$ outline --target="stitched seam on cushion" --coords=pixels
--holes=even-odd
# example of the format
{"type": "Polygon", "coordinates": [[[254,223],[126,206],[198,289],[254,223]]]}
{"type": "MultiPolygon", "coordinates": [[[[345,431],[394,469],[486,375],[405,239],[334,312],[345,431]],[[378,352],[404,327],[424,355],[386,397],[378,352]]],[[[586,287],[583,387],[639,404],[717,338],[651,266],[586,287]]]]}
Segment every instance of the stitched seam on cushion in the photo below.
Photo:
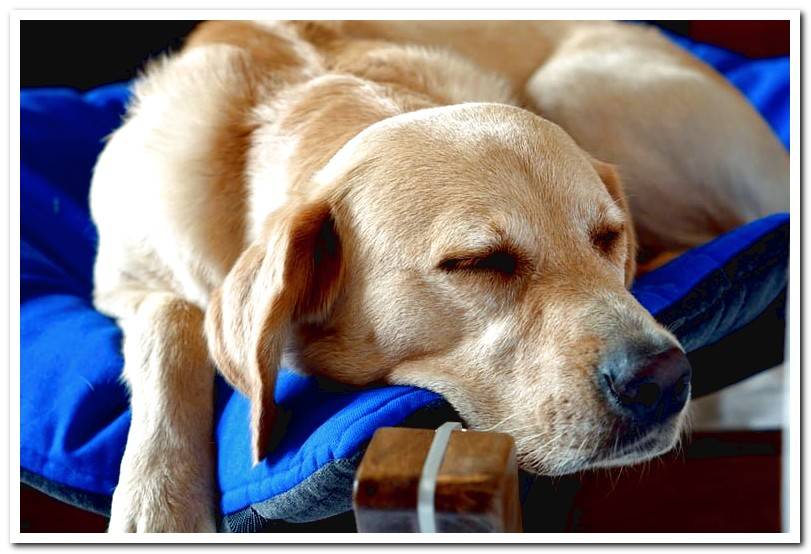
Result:
{"type": "MultiPolygon", "coordinates": [[[[681,320],[680,326],[694,326],[702,321],[706,322],[717,310],[725,309],[721,300],[713,300],[705,309],[693,316],[689,316],[681,320]]],[[[729,333],[735,332],[737,330],[743,325],[750,323],[748,322],[741,324],[738,322],[736,326],[730,326],[729,333]]],[[[781,292],[777,290],[777,294],[770,300],[774,300],[781,292]]],[[[717,330],[717,324],[716,327],[713,331],[713,335],[717,330]]]]}
{"type": "MultiPolygon", "coordinates": [[[[300,450],[294,458],[299,460],[296,462],[290,462],[291,466],[280,472],[276,471],[271,475],[261,480],[244,482],[237,486],[227,491],[222,491],[221,504],[233,496],[241,495],[248,499],[249,505],[255,503],[250,500],[250,489],[259,489],[267,484],[289,474],[300,475],[302,469],[305,453],[300,450]]],[[[305,480],[314,473],[324,467],[328,464],[335,461],[334,455],[330,448],[330,444],[321,444],[309,451],[309,459],[318,458],[320,453],[326,451],[327,460],[320,468],[315,461],[316,469],[303,479],[284,490],[276,493],[268,498],[273,498],[281,494],[286,493],[300,485],[305,480]]],[[[417,394],[416,390],[404,396],[391,399],[370,414],[374,415],[388,407],[391,403],[411,395],[417,394]]]]}
{"type": "Polygon", "coordinates": [[[244,496],[251,505],[252,503],[250,498],[254,489],[258,491],[268,482],[277,480],[292,475],[297,482],[290,487],[290,489],[273,494],[271,498],[284,493],[298,486],[302,481],[328,464],[335,460],[329,456],[329,444],[320,444],[308,451],[310,460],[321,458],[322,453],[326,452],[327,458],[326,462],[319,468],[317,460],[313,462],[315,469],[308,475],[301,477],[305,454],[300,449],[294,458],[300,460],[295,464],[281,471],[273,471],[272,475],[257,481],[248,481],[241,483],[234,488],[228,491],[222,491],[221,496],[221,504],[227,498],[238,494],[244,496]]]}
{"type": "MultiPolygon", "coordinates": [[[[280,474],[278,473],[258,481],[244,483],[228,491],[222,491],[221,504],[225,503],[225,500],[231,498],[231,496],[240,494],[249,497],[247,489],[251,487],[262,487],[268,482],[277,479],[280,474]]],[[[388,407],[391,403],[399,401],[413,395],[420,394],[422,391],[413,391],[402,396],[391,399],[369,415],[375,414],[388,407]]],[[[267,500],[288,492],[300,485],[302,481],[292,486],[269,497],[267,500]]],[[[288,473],[294,471],[300,471],[300,463],[298,467],[291,467],[283,473],[288,473]]],[[[326,463],[316,470],[316,471],[337,460],[331,457],[326,463]]],[[[404,420],[409,414],[404,414],[400,421],[404,420]]],[[[331,450],[328,455],[333,456],[331,450]]],[[[415,410],[420,408],[422,406],[417,406],[415,410]]],[[[254,503],[249,501],[249,506],[254,503]]],[[[322,445],[328,448],[330,445],[322,445]]],[[[310,477],[308,475],[305,480],[310,477]]]]}
{"type": "MultiPolygon", "coordinates": [[[[687,324],[691,326],[699,319],[707,319],[712,311],[717,310],[723,303],[723,295],[733,288],[729,283],[722,283],[723,291],[715,296],[700,312],[694,312],[685,316],[680,321],[680,326],[687,324]]],[[[769,272],[775,268],[778,264],[777,262],[782,262],[783,258],[778,255],[774,255],[770,260],[766,260],[763,265],[759,265],[752,268],[752,270],[743,272],[737,275],[740,279],[746,279],[769,272]]],[[[720,267],[705,278],[709,278],[717,272],[724,272],[724,268],[720,267]]],[[[776,297],[781,291],[777,291],[776,297]]],[[[678,300],[682,301],[684,297],[678,300]]]]}
{"type": "MultiPolygon", "coordinates": [[[[736,259],[737,256],[732,256],[721,262],[716,258],[707,253],[703,253],[699,256],[711,261],[717,267],[700,278],[681,295],[656,311],[656,315],[671,309],[677,304],[681,302],[705,281],[715,275],[720,271],[725,273],[725,267],[736,259]]],[[[781,221],[780,223],[756,236],[743,247],[738,249],[738,253],[745,253],[755,244],[766,239],[774,233],[779,231],[782,227],[790,225],[790,221],[781,221]]],[[[763,263],[774,265],[775,258],[782,260],[782,256],[775,254],[763,263]]],[[[643,287],[639,292],[664,298],[656,292],[650,292],[643,287]]],[[[755,274],[755,270],[739,274],[743,279],[755,274]]],[[[662,285],[659,286],[651,285],[651,289],[659,289],[662,285]]]]}
{"type": "MultiPolygon", "coordinates": [[[[284,492],[261,501],[252,504],[234,512],[227,514],[230,515],[249,508],[254,509],[259,516],[268,519],[267,517],[262,515],[259,509],[255,508],[256,505],[268,503],[276,499],[280,496],[291,494],[293,490],[299,486],[306,486],[308,481],[321,479],[319,473],[324,472],[345,469],[351,470],[357,467],[360,460],[361,450],[349,458],[338,458],[329,462],[310,475],[295,487],[284,492]],[[357,463],[352,460],[358,458],[357,463]],[[337,469],[333,466],[342,466],[337,469]]],[[[311,511],[310,506],[306,506],[295,512],[286,514],[286,521],[311,511]]],[[[323,487],[324,491],[328,493],[344,490],[331,482],[324,482],[323,487]]]]}
{"type": "Polygon", "coordinates": [[[646,291],[644,288],[639,291],[655,296],[665,301],[664,306],[657,310],[657,314],[669,309],[689,295],[697,287],[703,282],[717,273],[722,268],[724,264],[729,262],[732,258],[722,263],[716,258],[706,253],[702,253],[693,257],[697,260],[706,260],[714,266],[713,269],[700,277],[674,300],[667,300],[667,297],[654,291],[662,290],[660,289],[673,286],[670,283],[651,286],[652,292],[646,291]]]}
{"type": "MultiPolygon", "coordinates": [[[[646,291],[639,291],[639,292],[655,299],[657,299],[662,302],[663,307],[659,308],[655,313],[658,313],[667,309],[669,300],[663,295],[659,293],[646,291]]],[[[637,300],[639,300],[638,296],[634,295],[637,300]]],[[[650,312],[650,310],[647,310],[651,313],[654,314],[654,312],[650,312]]]]}
{"type": "MultiPolygon", "coordinates": [[[[272,477],[265,478],[259,481],[244,481],[235,486],[228,494],[232,491],[238,491],[250,486],[260,486],[266,481],[272,479],[276,479],[293,473],[297,474],[301,472],[301,468],[305,457],[304,449],[301,448],[292,456],[285,469],[275,470],[272,477]]],[[[327,443],[317,444],[308,450],[310,458],[317,457],[325,450],[328,458],[326,464],[334,460],[328,444],[327,443]]]]}
{"type": "MultiPolygon", "coordinates": [[[[293,494],[293,489],[290,490],[279,494],[264,500],[252,503],[247,506],[238,509],[232,512],[224,513],[222,518],[225,528],[232,532],[235,531],[229,520],[235,516],[247,510],[251,511],[259,517],[265,522],[279,520],[290,521],[300,515],[310,512],[311,508],[308,505],[293,513],[286,512],[285,518],[271,518],[259,512],[266,506],[262,506],[273,501],[285,501],[279,498],[293,494]]],[[[360,451],[348,458],[339,458],[330,462],[303,480],[296,488],[300,486],[306,487],[312,481],[322,481],[321,477],[324,473],[345,470],[354,470],[357,466],[361,458],[360,451]],[[339,466],[336,470],[335,466],[339,466]]],[[[342,490],[338,487],[332,486],[331,482],[323,482],[322,487],[323,491],[328,495],[332,492],[342,490]]]]}
{"type": "MultiPolygon", "coordinates": [[[[319,454],[326,450],[327,463],[336,459],[335,455],[328,443],[322,443],[314,446],[309,450],[310,454],[305,454],[304,450],[299,450],[289,461],[286,468],[274,471],[273,479],[292,473],[297,473],[301,471],[302,462],[305,456],[312,458],[311,454],[319,454]]],[[[363,415],[357,420],[348,425],[340,436],[343,437],[345,433],[352,429],[360,421],[373,417],[381,411],[389,407],[390,403],[401,401],[415,395],[420,394],[425,391],[417,390],[419,391],[410,391],[403,395],[392,398],[382,404],[373,411],[363,415]]],[[[245,481],[235,486],[231,491],[235,491],[254,484],[261,484],[271,478],[267,478],[260,481],[245,481]]],[[[403,417],[408,417],[408,413],[403,417]]],[[[419,409],[421,406],[414,409],[419,409]]]]}
{"type": "MultiPolygon", "coordinates": [[[[723,296],[733,288],[730,286],[725,286],[723,291],[706,305],[702,310],[685,316],[679,320],[680,329],[684,326],[692,327],[697,324],[698,321],[708,319],[724,306],[725,302],[723,296]]],[[[746,274],[745,277],[749,277],[759,272],[754,272],[746,274]]]]}

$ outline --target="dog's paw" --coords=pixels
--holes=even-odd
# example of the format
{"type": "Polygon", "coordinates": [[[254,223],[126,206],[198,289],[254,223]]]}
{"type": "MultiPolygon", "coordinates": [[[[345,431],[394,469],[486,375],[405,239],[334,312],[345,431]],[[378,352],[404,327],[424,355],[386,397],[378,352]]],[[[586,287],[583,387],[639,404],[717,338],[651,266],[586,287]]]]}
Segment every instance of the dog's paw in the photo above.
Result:
{"type": "Polygon", "coordinates": [[[154,448],[140,449],[131,454],[129,444],[122,463],[119,483],[113,495],[108,532],[113,533],[138,532],[217,532],[216,513],[213,495],[213,478],[210,461],[199,453],[160,451],[154,448]]]}
{"type": "Polygon", "coordinates": [[[182,495],[175,483],[165,476],[152,475],[133,482],[121,483],[114,491],[108,533],[153,532],[217,532],[216,521],[210,495],[193,494],[181,499],[182,495]]]}

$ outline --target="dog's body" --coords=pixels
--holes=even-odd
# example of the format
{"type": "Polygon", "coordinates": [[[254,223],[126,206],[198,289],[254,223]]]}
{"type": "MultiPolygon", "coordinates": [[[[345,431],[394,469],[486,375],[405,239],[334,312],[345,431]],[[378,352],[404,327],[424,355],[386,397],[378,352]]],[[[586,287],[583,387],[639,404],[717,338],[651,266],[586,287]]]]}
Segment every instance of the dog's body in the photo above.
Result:
{"type": "Polygon", "coordinates": [[[634,275],[636,240],[622,187],[613,168],[590,155],[618,165],[645,258],[688,248],[751,219],[787,207],[788,165],[785,151],[741,96],[710,70],[643,27],[608,23],[528,22],[213,22],[197,28],[180,54],[154,65],[138,83],[126,123],[114,134],[97,163],[90,205],[100,236],[95,279],[95,306],[119,320],[124,332],[125,375],[132,392],[132,422],[112,509],[110,530],[214,530],[212,416],[214,366],[251,399],[256,459],[264,454],[273,420],[273,382],[283,354],[287,365],[356,385],[384,381],[425,386],[444,394],[472,426],[512,432],[524,467],[551,474],[630,462],[670,449],[679,434],[689,375],[676,341],[625,290],[634,275]],[[640,374],[654,375],[662,397],[654,414],[629,397],[640,374]]]}

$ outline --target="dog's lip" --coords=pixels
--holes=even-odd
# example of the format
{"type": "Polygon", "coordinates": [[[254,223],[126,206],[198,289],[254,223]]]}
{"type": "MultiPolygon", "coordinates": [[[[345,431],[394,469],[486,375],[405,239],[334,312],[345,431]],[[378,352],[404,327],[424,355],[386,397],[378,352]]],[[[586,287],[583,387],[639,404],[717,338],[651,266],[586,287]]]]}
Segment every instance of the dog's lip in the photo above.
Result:
{"type": "Polygon", "coordinates": [[[624,452],[638,448],[643,443],[648,442],[652,439],[662,434],[672,427],[673,422],[679,417],[677,413],[663,422],[646,425],[637,425],[632,420],[624,418],[616,420],[611,429],[611,436],[617,437],[614,447],[615,450],[624,452]]]}
{"type": "Polygon", "coordinates": [[[653,450],[660,442],[660,432],[652,431],[640,438],[636,441],[629,444],[620,450],[616,455],[622,457],[636,453],[642,454],[650,450],[653,450]]]}
{"type": "Polygon", "coordinates": [[[611,449],[597,454],[590,462],[596,464],[618,461],[628,458],[647,458],[653,453],[654,455],[666,449],[663,439],[669,425],[665,424],[641,429],[635,429],[627,430],[623,438],[611,449]]]}
{"type": "Polygon", "coordinates": [[[545,475],[565,475],[577,472],[600,468],[608,468],[634,464],[659,455],[669,450],[672,445],[669,435],[668,423],[643,429],[627,430],[623,440],[601,449],[578,459],[573,459],[562,468],[557,468],[553,473],[548,470],[531,470],[524,466],[529,471],[537,471],[545,475]]]}

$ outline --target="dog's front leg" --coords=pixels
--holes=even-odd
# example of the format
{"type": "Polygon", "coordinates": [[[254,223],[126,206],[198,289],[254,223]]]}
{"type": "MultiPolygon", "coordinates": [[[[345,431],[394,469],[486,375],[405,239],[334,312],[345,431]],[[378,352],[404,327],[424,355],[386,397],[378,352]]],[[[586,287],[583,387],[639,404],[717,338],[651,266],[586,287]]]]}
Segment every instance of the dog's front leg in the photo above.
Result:
{"type": "Polygon", "coordinates": [[[132,419],[118,483],[113,496],[109,532],[173,532],[216,531],[214,488],[213,397],[214,370],[210,362],[203,332],[203,313],[198,307],[168,293],[149,293],[134,303],[131,314],[119,320],[124,332],[124,376],[130,387],[132,419]]]}

